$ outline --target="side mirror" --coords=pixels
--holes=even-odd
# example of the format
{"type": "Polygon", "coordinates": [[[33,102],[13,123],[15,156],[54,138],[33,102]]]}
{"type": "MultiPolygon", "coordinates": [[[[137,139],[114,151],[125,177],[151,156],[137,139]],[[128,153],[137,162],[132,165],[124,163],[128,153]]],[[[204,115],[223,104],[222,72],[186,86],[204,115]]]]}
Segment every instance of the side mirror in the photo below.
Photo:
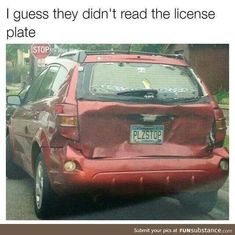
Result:
{"type": "Polygon", "coordinates": [[[10,105],[20,106],[21,104],[21,100],[19,96],[15,95],[10,95],[8,96],[7,97],[7,104],[10,105]]]}

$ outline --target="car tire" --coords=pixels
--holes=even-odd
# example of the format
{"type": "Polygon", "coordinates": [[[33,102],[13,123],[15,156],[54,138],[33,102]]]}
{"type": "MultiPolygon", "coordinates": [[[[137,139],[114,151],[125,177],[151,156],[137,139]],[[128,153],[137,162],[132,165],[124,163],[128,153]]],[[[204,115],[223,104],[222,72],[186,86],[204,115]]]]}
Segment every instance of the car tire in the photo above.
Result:
{"type": "Polygon", "coordinates": [[[34,204],[35,212],[38,218],[42,219],[46,219],[52,216],[56,210],[57,204],[57,197],[52,188],[50,183],[45,164],[43,160],[43,156],[40,152],[36,159],[35,168],[34,189],[34,204]]]}
{"type": "Polygon", "coordinates": [[[217,191],[213,191],[212,192],[208,192],[188,193],[184,193],[179,195],[178,198],[181,204],[188,212],[196,214],[206,214],[210,212],[214,207],[216,205],[217,199],[217,191]]]}
{"type": "Polygon", "coordinates": [[[6,138],[6,175],[8,179],[16,179],[25,178],[27,176],[25,172],[13,162],[13,153],[11,144],[10,140],[10,136],[8,135],[6,138]]]}

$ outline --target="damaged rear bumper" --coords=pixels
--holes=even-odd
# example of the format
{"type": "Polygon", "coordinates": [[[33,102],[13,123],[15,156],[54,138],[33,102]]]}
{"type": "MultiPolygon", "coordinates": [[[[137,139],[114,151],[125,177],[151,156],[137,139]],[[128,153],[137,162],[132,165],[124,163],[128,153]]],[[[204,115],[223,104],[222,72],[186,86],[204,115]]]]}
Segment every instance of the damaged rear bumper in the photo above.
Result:
{"type": "Polygon", "coordinates": [[[108,193],[122,194],[137,193],[176,193],[188,190],[193,191],[214,191],[219,189],[224,183],[228,175],[228,171],[221,170],[220,164],[222,160],[228,161],[228,153],[226,149],[222,148],[215,149],[210,156],[204,158],[156,157],[128,158],[114,159],[115,158],[95,159],[88,159],[84,157],[80,151],[76,150],[71,147],[67,146],[66,149],[53,149],[51,159],[45,162],[51,165],[46,169],[51,169],[48,173],[53,189],[60,195],[64,195],[76,193],[90,193],[102,190],[108,193]],[[76,163],[77,167],[75,171],[71,172],[67,172],[60,167],[68,160],[76,163]]]}

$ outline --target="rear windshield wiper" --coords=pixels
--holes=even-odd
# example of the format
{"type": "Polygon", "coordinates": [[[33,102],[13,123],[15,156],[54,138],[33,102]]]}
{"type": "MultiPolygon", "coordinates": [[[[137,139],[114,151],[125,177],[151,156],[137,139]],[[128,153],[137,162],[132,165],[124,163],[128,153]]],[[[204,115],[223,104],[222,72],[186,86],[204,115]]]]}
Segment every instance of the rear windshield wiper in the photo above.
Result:
{"type": "Polygon", "coordinates": [[[156,98],[158,93],[158,90],[154,89],[137,89],[139,90],[135,89],[137,90],[130,90],[122,91],[115,94],[118,95],[128,96],[139,97],[143,97],[152,98],[156,98]]]}

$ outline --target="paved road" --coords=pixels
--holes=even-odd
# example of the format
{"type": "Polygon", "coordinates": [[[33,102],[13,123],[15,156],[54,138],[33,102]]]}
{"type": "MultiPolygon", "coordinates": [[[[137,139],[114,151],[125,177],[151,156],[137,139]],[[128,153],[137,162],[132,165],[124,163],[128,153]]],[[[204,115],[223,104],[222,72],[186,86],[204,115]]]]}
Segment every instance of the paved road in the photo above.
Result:
{"type": "MultiPolygon", "coordinates": [[[[61,212],[57,217],[51,219],[66,220],[225,220],[229,219],[228,193],[223,191],[219,194],[222,199],[218,200],[216,207],[207,215],[197,215],[197,216],[187,213],[174,198],[167,197],[163,197],[143,199],[143,198],[134,200],[126,199],[109,199],[109,202],[106,208],[99,209],[95,208],[93,204],[88,202],[81,204],[79,199],[67,200],[62,203],[61,212]]],[[[33,211],[32,191],[33,185],[32,180],[28,178],[29,179],[15,180],[11,180],[7,179],[7,212],[6,216],[8,220],[38,220],[33,211]]]]}

